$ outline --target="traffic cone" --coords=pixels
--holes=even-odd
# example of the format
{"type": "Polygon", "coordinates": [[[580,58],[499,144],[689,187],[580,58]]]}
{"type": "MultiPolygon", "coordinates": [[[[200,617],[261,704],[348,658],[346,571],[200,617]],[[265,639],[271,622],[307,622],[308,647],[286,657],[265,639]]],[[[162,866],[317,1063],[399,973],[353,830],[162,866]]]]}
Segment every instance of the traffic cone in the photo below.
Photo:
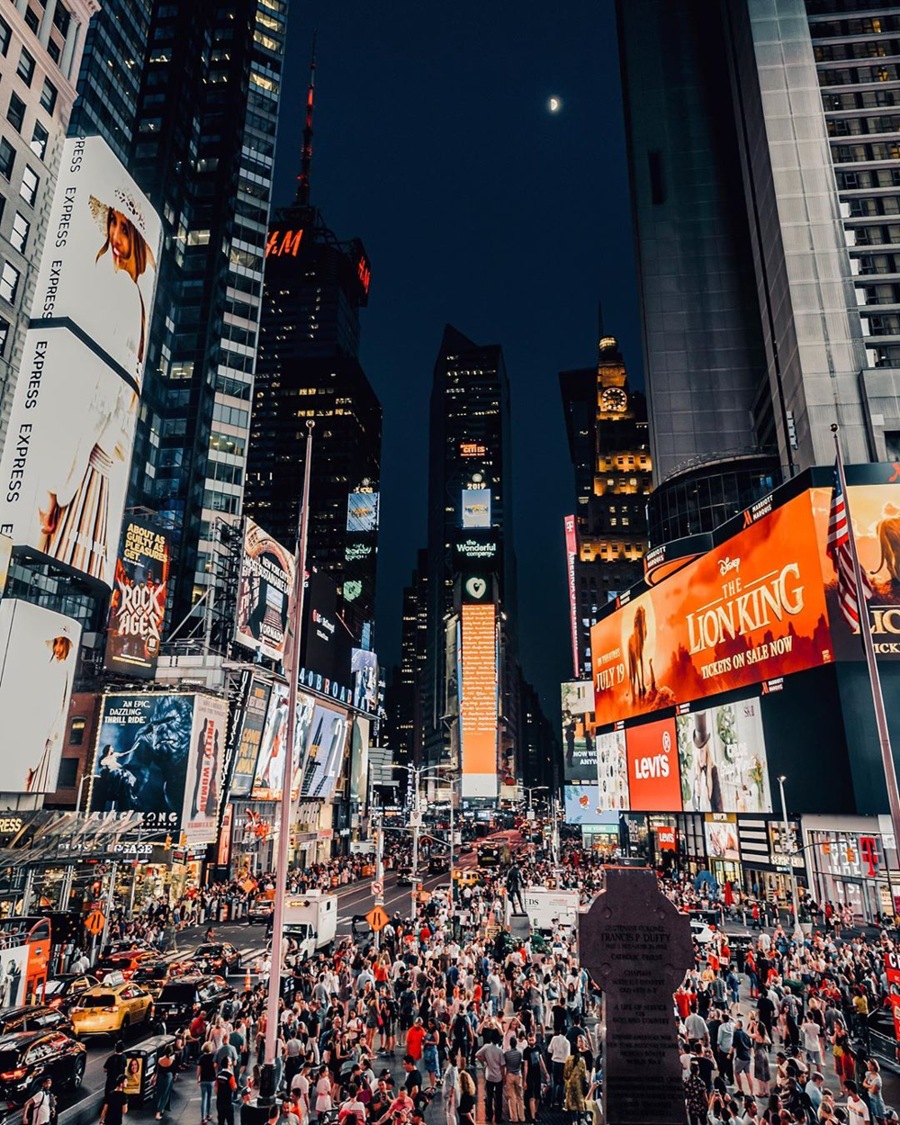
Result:
{"type": "Polygon", "coordinates": [[[249,965],[248,965],[246,970],[245,979],[245,983],[244,987],[246,992],[250,992],[252,988],[251,975],[249,965]]]}

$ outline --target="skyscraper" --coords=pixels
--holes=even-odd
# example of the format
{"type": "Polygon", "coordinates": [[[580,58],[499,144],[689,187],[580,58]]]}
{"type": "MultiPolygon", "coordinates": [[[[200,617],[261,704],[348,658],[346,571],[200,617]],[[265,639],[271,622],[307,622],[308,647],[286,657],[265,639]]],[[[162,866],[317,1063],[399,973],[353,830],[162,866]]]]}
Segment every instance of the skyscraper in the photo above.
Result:
{"type": "Polygon", "coordinates": [[[856,462],[884,456],[884,432],[900,428],[897,398],[866,370],[879,360],[865,340],[873,326],[860,318],[860,302],[835,180],[806,8],[801,0],[776,0],[767,6],[748,0],[713,6],[694,0],[639,0],[617,5],[643,322],[647,386],[657,488],[648,505],[651,545],[711,528],[788,476],[832,456],[830,424],[840,423],[845,457],[856,462]]]}
{"type": "Polygon", "coordinates": [[[75,98],[75,89],[87,25],[99,6],[96,0],[54,0],[43,4],[19,0],[5,5],[0,20],[0,78],[4,119],[0,137],[0,450],[4,443],[47,225],[49,206],[55,186],[61,151],[75,98]]]}
{"type": "Polygon", "coordinates": [[[340,241],[310,201],[310,177],[315,59],[309,87],[301,169],[295,203],[280,210],[269,225],[265,256],[265,280],[246,491],[246,511],[271,534],[291,548],[295,541],[305,453],[306,419],[315,419],[308,553],[310,565],[331,574],[338,587],[342,615],[358,640],[374,616],[382,420],[381,406],[359,362],[359,309],[368,303],[370,265],[360,239],[340,241]]]}
{"type": "Polygon", "coordinates": [[[509,384],[500,345],[478,345],[447,324],[434,370],[430,415],[428,526],[428,628],[426,667],[421,686],[425,760],[432,764],[453,764],[463,775],[462,796],[496,798],[500,784],[514,785],[517,775],[519,688],[516,627],[516,569],[513,545],[511,445],[509,384]]]}
{"type": "Polygon", "coordinates": [[[626,368],[614,336],[601,336],[597,367],[563,372],[559,375],[570,454],[575,472],[576,496],[573,528],[567,530],[569,551],[574,547],[575,558],[570,561],[570,595],[574,593],[573,654],[577,652],[577,675],[590,674],[590,628],[609,601],[643,577],[643,560],[647,544],[646,499],[651,490],[651,464],[645,396],[628,388],[626,368]]]}

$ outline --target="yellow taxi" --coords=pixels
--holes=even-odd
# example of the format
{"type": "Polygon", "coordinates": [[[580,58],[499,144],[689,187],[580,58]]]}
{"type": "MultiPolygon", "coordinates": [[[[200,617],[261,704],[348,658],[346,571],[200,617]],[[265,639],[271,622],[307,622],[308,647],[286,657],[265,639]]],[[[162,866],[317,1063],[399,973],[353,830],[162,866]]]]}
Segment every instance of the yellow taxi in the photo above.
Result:
{"type": "Polygon", "coordinates": [[[87,990],[78,997],[76,1005],[70,1009],[69,1014],[76,1037],[105,1034],[124,1036],[130,1027],[150,1022],[153,1012],[153,997],[145,988],[125,980],[121,973],[107,975],[103,983],[87,990]]]}

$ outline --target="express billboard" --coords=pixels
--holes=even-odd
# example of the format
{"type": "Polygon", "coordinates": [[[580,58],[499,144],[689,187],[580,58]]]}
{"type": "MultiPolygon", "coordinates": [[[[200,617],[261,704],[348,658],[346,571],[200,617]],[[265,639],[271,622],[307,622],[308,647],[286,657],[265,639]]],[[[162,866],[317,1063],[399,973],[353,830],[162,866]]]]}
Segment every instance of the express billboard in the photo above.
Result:
{"type": "Polygon", "coordinates": [[[165,532],[144,520],[129,516],[125,521],[121,545],[116,562],[115,581],[111,597],[105,661],[107,670],[142,678],[154,678],[164,625],[170,558],[169,538],[165,532]]]}
{"type": "Polygon", "coordinates": [[[295,562],[294,557],[283,545],[273,538],[251,519],[246,518],[238,591],[235,642],[275,661],[283,661],[287,633],[290,598],[293,586],[295,562]]]}
{"type": "Polygon", "coordinates": [[[147,343],[152,313],[162,226],[159,217],[102,137],[65,140],[22,358],[0,470],[0,533],[112,587],[147,343]]]}
{"type": "Polygon", "coordinates": [[[626,732],[626,742],[630,807],[631,811],[680,812],[682,807],[675,722],[672,717],[629,728],[626,732]]]}
{"type": "MultiPolygon", "coordinates": [[[[281,800],[286,755],[289,690],[287,684],[277,683],[273,685],[254,778],[252,798],[263,800],[281,800]]],[[[299,775],[315,710],[314,698],[304,693],[298,693],[294,743],[292,795],[296,795],[299,775]]]]}
{"type": "Polygon", "coordinates": [[[685,810],[721,813],[770,813],[772,809],[766,750],[759,698],[754,698],[677,716],[676,721],[683,805],[685,810]]]}
{"type": "Polygon", "coordinates": [[[254,676],[251,680],[241,718],[241,726],[240,737],[237,745],[229,792],[231,798],[247,798],[251,795],[256,775],[256,766],[260,751],[272,689],[271,685],[254,676]]]}
{"type": "Polygon", "coordinates": [[[175,835],[185,833],[188,844],[210,843],[217,837],[216,822],[221,793],[228,705],[223,698],[194,694],[131,693],[103,697],[89,804],[90,812],[142,812],[147,827],[175,835]]]}
{"type": "Polygon", "coordinates": [[[640,594],[592,627],[591,640],[596,722],[601,726],[716,693],[730,691],[831,661],[833,655],[812,512],[805,492],[749,526],[711,552],[696,559],[658,585],[640,594]]]}
{"type": "Polygon", "coordinates": [[[464,603],[461,607],[459,697],[462,792],[463,798],[496,798],[498,794],[498,684],[496,630],[496,608],[493,603],[464,603]]]}
{"type": "Polygon", "coordinates": [[[0,758],[0,791],[7,793],[42,793],[55,791],[81,635],[81,625],[73,619],[29,602],[8,598],[0,602],[0,713],[2,720],[4,754],[0,758]]]}

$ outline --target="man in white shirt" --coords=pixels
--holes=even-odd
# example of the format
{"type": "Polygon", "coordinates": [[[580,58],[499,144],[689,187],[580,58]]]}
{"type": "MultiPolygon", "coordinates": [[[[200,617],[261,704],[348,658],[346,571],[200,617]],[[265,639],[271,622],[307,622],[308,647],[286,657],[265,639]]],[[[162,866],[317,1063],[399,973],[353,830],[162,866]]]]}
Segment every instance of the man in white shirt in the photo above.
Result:
{"type": "Polygon", "coordinates": [[[571,1053],[571,1045],[567,1037],[561,1033],[557,1033],[551,1040],[549,1046],[549,1053],[552,1071],[552,1082],[551,1099],[552,1105],[558,1108],[562,1108],[563,1090],[563,1075],[565,1063],[571,1053]]]}
{"type": "Polygon", "coordinates": [[[869,1125],[870,1119],[870,1113],[868,1107],[858,1094],[857,1084],[853,1081],[846,1081],[848,1096],[846,1106],[848,1121],[848,1125],[869,1125]]]}

